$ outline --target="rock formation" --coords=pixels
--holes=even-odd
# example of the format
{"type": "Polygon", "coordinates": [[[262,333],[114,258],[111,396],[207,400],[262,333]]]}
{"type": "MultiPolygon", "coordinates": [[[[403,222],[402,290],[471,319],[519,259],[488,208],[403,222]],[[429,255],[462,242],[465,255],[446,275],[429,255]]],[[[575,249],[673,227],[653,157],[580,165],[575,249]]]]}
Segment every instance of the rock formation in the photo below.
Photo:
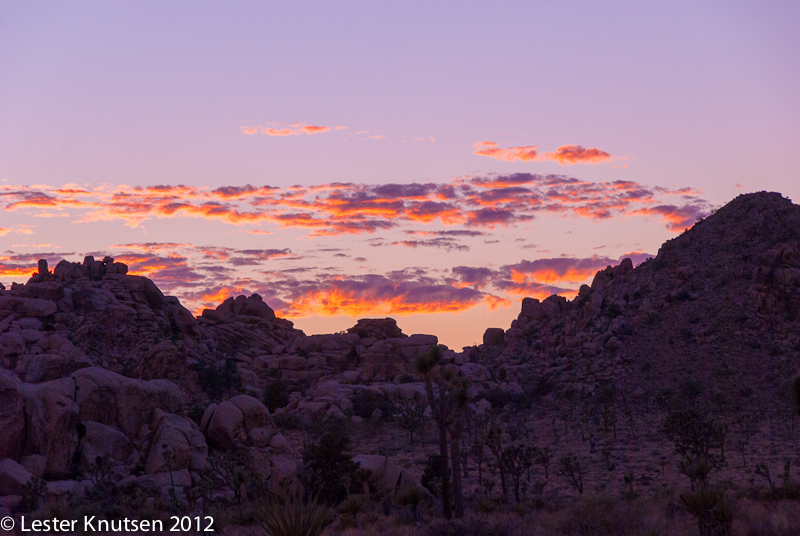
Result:
{"type": "MultiPolygon", "coordinates": [[[[196,317],[145,277],[129,275],[124,264],[87,257],[83,263],[60,262],[51,273],[44,260],[26,284],[0,290],[0,490],[6,512],[20,506],[23,487],[34,477],[47,480],[47,493],[55,497],[86,492],[94,484],[84,476],[104,463],[115,486],[143,486],[163,494],[176,487],[179,495],[197,487],[227,453],[246,451],[253,467],[274,489],[296,488],[301,456],[280,423],[388,421],[402,408],[428,406],[426,389],[415,369],[416,356],[438,342],[434,335],[404,335],[394,319],[362,319],[344,333],[307,336],[276,314],[258,295],[233,297],[196,317]]],[[[555,295],[543,300],[523,298],[519,316],[508,329],[488,328],[480,346],[444,351],[441,366],[450,376],[468,379],[470,411],[481,416],[509,400],[533,400],[555,424],[561,405],[600,399],[593,394],[613,386],[633,420],[686,378],[712,386],[702,396],[736,414],[756,406],[772,409],[788,378],[800,367],[800,208],[775,193],[743,195],[660,248],[657,256],[635,268],[629,258],[598,272],[573,301],[555,295]]],[[[379,452],[365,451],[355,458],[372,471],[370,485],[387,493],[415,485],[415,476],[379,452]]]]}

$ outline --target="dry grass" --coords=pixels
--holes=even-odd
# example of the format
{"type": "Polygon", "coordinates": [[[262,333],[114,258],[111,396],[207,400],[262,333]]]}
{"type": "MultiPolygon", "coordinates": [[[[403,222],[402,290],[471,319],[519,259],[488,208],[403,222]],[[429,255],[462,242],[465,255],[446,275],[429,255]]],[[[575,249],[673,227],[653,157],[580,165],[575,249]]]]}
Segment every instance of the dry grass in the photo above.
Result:
{"type": "MultiPolygon", "coordinates": [[[[464,520],[444,521],[429,514],[425,524],[403,525],[396,515],[386,516],[378,514],[360,515],[357,528],[334,524],[324,534],[328,536],[365,536],[378,534],[390,536],[651,536],[698,536],[698,522],[668,496],[628,501],[605,496],[583,497],[560,507],[533,510],[521,515],[510,510],[483,514],[469,513],[464,520]]],[[[730,536],[797,536],[800,532],[800,501],[765,502],[748,499],[732,499],[734,515],[730,536]]]]}

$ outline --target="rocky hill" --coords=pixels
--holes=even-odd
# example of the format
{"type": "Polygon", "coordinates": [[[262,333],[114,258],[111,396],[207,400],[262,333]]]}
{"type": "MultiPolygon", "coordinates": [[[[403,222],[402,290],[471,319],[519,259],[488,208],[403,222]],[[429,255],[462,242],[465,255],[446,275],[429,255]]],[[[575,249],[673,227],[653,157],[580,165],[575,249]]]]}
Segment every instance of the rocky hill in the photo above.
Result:
{"type": "Polygon", "coordinates": [[[800,208],[776,193],[759,193],[740,196],[678,237],[663,244],[656,257],[635,268],[628,260],[597,273],[590,287],[583,284],[577,298],[571,301],[553,295],[542,302],[525,297],[520,315],[506,331],[487,329],[481,347],[465,349],[471,360],[503,366],[509,371],[523,370],[563,391],[592,392],[598,382],[618,381],[631,396],[653,400],[660,390],[672,387],[688,377],[711,387],[707,394],[724,396],[732,404],[750,403],[765,406],[778,403],[775,396],[786,391],[784,383],[800,365],[800,208]]]}
{"type": "MultiPolygon", "coordinates": [[[[298,486],[304,423],[345,422],[352,426],[359,462],[371,470],[374,490],[418,483],[428,448],[406,443],[398,415],[412,406],[427,407],[426,389],[414,366],[418,355],[438,343],[435,335],[404,335],[393,319],[361,320],[345,333],[307,336],[276,315],[258,295],[232,297],[197,318],[145,277],[128,275],[124,264],[87,257],[82,264],[62,261],[51,271],[44,260],[28,282],[0,292],[0,514],[23,511],[34,479],[41,478],[47,500],[71,500],[91,493],[100,461],[116,490],[137,487],[156,497],[176,493],[181,500],[193,499],[209,471],[218,475],[225,453],[247,450],[250,469],[261,474],[275,492],[298,486]]],[[[660,431],[665,417],[682,397],[706,408],[731,431],[721,444],[741,445],[742,455],[776,464],[796,455],[795,419],[789,405],[787,381],[800,366],[800,208],[774,192],[742,195],[677,238],[664,243],[656,257],[635,268],[629,259],[597,273],[572,302],[556,295],[541,301],[525,297],[519,316],[508,329],[488,328],[480,346],[444,351],[441,369],[469,381],[469,417],[521,419],[534,444],[586,458],[587,480],[627,487],[622,475],[635,472],[644,486],[678,482],[682,474],[665,472],[664,457],[673,465],[671,439],[660,431]]],[[[545,472],[550,501],[575,493],[567,482],[557,483],[545,472]]],[[[743,482],[753,474],[728,464],[717,473],[743,482]]],[[[223,481],[215,492],[221,500],[233,500],[242,491],[223,481]]],[[[478,501],[487,488],[466,477],[465,491],[478,501]]],[[[467,427],[462,438],[466,449],[473,441],[473,428],[467,427]]],[[[435,444],[435,430],[422,426],[422,435],[435,444]]]]}

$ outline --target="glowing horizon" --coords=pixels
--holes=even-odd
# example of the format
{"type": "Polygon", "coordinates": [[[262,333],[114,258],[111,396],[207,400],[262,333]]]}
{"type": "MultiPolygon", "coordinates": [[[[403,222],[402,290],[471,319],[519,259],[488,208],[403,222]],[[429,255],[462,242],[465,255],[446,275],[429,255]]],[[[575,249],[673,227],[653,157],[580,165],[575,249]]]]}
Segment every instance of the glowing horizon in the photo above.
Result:
{"type": "Polygon", "coordinates": [[[85,255],[112,256],[198,312],[234,294],[255,292],[308,333],[339,331],[363,316],[397,316],[405,333],[431,332],[454,349],[479,341],[485,327],[508,328],[524,296],[571,295],[598,270],[629,255],[636,264],[702,216],[744,191],[769,190],[800,197],[794,154],[800,138],[800,108],[794,90],[800,79],[794,52],[799,46],[800,5],[786,1],[757,6],[747,2],[644,4],[626,1],[551,3],[372,4],[359,2],[277,5],[245,0],[232,9],[209,2],[121,2],[109,3],[11,3],[0,6],[0,60],[6,80],[0,94],[0,282],[25,281],[39,259],[81,261],[85,255]]]}

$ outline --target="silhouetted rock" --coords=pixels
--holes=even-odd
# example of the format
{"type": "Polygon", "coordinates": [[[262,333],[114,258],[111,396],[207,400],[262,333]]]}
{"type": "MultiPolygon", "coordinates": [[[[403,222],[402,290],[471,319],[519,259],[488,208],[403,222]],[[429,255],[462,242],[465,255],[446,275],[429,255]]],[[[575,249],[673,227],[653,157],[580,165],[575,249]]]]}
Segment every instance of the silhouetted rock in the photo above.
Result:
{"type": "Polygon", "coordinates": [[[391,318],[385,318],[383,319],[359,319],[356,325],[347,330],[348,333],[354,333],[358,335],[363,339],[367,339],[371,338],[379,340],[390,338],[399,338],[406,337],[398,326],[396,320],[391,318]]]}

